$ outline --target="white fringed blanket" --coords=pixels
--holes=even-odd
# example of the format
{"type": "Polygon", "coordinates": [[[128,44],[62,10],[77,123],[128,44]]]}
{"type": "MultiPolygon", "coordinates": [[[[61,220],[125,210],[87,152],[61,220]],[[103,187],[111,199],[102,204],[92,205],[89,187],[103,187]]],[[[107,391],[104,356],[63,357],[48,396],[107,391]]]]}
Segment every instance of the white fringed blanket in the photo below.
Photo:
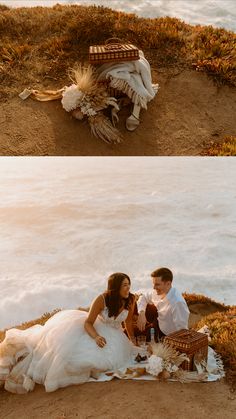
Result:
{"type": "Polygon", "coordinates": [[[108,79],[110,82],[110,87],[121,91],[129,97],[133,103],[143,108],[147,109],[147,103],[152,100],[158,91],[159,85],[157,84],[152,84],[151,71],[149,63],[145,58],[141,50],[140,53],[140,60],[117,63],[106,63],[97,68],[98,77],[98,81],[102,81],[108,79]]]}
{"type": "MultiPolygon", "coordinates": [[[[168,381],[179,381],[184,383],[195,382],[211,382],[216,381],[224,377],[225,375],[223,364],[220,356],[210,347],[208,347],[208,355],[206,371],[199,375],[197,371],[192,372],[184,371],[183,375],[178,378],[172,378],[166,380],[168,381]]],[[[146,362],[139,363],[133,362],[129,367],[124,369],[112,372],[106,373],[100,373],[96,379],[92,378],[88,381],[98,382],[109,381],[115,378],[124,379],[145,380],[150,381],[159,379],[150,374],[140,372],[140,371],[148,368],[148,363],[146,362]]]]}

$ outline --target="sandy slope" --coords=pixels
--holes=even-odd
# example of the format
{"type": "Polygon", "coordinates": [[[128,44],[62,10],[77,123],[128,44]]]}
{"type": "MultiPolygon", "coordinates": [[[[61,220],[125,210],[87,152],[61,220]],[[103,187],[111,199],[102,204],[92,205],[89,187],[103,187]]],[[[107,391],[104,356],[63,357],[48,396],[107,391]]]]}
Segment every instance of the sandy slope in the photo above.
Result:
{"type": "MultiPolygon", "coordinates": [[[[123,144],[109,145],[91,135],[88,123],[74,120],[70,115],[63,110],[59,102],[39,103],[29,99],[23,102],[17,96],[0,103],[0,155],[125,155],[196,155],[201,153],[205,147],[213,141],[220,141],[227,135],[236,135],[236,89],[228,86],[217,87],[205,74],[187,70],[180,72],[165,69],[161,72],[153,72],[154,80],[159,82],[161,88],[156,98],[149,104],[148,111],[142,111],[141,124],[135,132],[131,133],[126,131],[124,123],[129,111],[126,107],[121,111],[119,127],[124,136],[123,144]]],[[[59,83],[58,88],[62,87],[59,83]]]]}
{"type": "Polygon", "coordinates": [[[45,393],[43,389],[38,386],[33,393],[25,395],[14,395],[0,392],[0,417],[10,419],[30,418],[34,419],[45,418],[59,419],[66,418],[107,418],[111,419],[120,418],[134,418],[145,419],[149,418],[168,419],[207,419],[235,419],[236,400],[227,387],[223,382],[207,383],[196,383],[186,384],[165,382],[125,381],[114,380],[106,383],[89,383],[78,386],[73,386],[59,390],[54,393],[45,393]]]}

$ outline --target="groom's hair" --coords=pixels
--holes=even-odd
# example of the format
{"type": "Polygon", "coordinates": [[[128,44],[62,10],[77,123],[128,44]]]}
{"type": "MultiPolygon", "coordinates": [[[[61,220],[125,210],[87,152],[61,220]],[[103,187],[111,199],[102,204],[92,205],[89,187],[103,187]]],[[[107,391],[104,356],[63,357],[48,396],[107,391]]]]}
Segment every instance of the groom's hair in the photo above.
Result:
{"type": "Polygon", "coordinates": [[[173,274],[170,269],[163,267],[157,269],[151,273],[151,277],[155,278],[157,277],[161,277],[162,281],[166,282],[170,281],[171,283],[173,279],[173,274]]]}

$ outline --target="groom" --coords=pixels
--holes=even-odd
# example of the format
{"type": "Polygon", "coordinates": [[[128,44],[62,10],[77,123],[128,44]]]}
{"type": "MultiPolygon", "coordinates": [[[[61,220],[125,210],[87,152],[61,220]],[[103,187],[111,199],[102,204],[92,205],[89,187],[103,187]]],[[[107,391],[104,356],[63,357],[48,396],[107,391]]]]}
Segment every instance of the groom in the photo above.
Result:
{"type": "Polygon", "coordinates": [[[138,329],[142,332],[146,330],[147,323],[152,323],[155,330],[155,340],[158,341],[163,337],[171,333],[179,330],[188,328],[189,310],[185,300],[180,292],[172,286],[173,275],[169,268],[160,268],[151,273],[153,284],[153,289],[142,294],[137,303],[138,314],[137,325],[138,329]]]}

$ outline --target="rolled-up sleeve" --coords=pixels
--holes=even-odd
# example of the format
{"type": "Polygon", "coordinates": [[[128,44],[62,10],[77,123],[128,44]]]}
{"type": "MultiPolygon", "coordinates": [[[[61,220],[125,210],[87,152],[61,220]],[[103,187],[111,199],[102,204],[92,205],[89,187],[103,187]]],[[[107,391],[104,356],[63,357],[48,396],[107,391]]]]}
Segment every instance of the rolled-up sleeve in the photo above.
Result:
{"type": "Polygon", "coordinates": [[[139,313],[146,310],[147,304],[151,304],[152,302],[152,291],[148,292],[142,293],[137,302],[137,306],[138,312],[139,313]]]}
{"type": "Polygon", "coordinates": [[[177,331],[181,329],[188,329],[189,311],[189,310],[186,303],[181,302],[177,302],[173,308],[173,312],[172,310],[173,316],[173,321],[175,326],[175,330],[177,331]]]}

